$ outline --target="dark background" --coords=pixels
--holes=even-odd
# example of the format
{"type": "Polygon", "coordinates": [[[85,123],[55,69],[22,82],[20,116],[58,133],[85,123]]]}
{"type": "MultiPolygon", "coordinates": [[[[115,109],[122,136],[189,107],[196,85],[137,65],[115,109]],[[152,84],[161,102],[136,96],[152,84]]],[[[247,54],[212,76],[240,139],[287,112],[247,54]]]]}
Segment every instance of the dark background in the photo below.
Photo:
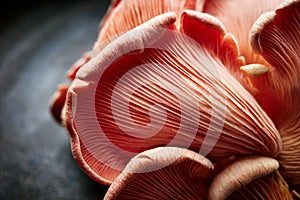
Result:
{"type": "Polygon", "coordinates": [[[81,171],[74,161],[70,149],[69,139],[64,129],[54,122],[49,112],[49,101],[58,84],[62,82],[68,82],[64,72],[86,51],[91,49],[97,36],[99,23],[110,2],[101,0],[77,1],[18,1],[12,0],[1,4],[0,29],[0,164],[0,199],[102,199],[107,188],[94,182],[81,171]]]}

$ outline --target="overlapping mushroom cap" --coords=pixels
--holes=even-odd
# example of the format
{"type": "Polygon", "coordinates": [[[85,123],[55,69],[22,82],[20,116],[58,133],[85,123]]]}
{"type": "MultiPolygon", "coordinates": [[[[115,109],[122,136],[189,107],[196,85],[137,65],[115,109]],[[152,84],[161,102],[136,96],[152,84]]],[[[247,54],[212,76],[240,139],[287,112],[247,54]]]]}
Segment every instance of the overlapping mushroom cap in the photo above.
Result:
{"type": "Polygon", "coordinates": [[[128,164],[121,174],[113,183],[110,187],[104,199],[205,199],[207,195],[210,176],[214,166],[209,160],[197,153],[189,150],[176,147],[159,147],[141,153],[134,157],[128,164]]]}
{"type": "Polygon", "coordinates": [[[257,156],[251,156],[235,159],[214,177],[214,165],[207,159],[201,155],[192,151],[175,147],[161,147],[152,149],[139,154],[131,160],[121,174],[111,185],[104,199],[214,199],[212,200],[226,199],[293,199],[287,185],[277,170],[279,165],[275,159],[257,156]]]}
{"type": "MultiPolygon", "coordinates": [[[[207,177],[216,177],[205,182],[209,192],[202,197],[211,199],[244,196],[263,197],[267,199],[278,198],[291,198],[287,184],[296,191],[300,185],[300,59],[300,1],[288,1],[278,6],[281,1],[249,1],[241,3],[237,1],[187,1],[153,0],[149,1],[137,0],[113,1],[108,13],[101,24],[100,33],[92,51],[85,54],[71,69],[68,74],[73,81],[70,87],[62,85],[54,99],[52,109],[55,117],[63,122],[71,136],[73,157],[85,172],[100,183],[110,184],[117,178],[117,182],[113,183],[113,188],[119,187],[127,190],[128,173],[136,159],[130,160],[142,152],[159,147],[179,147],[199,153],[211,160],[217,168],[208,172],[207,177]],[[248,173],[236,177],[229,175],[236,166],[244,166],[248,161],[251,165],[248,173]],[[250,189],[240,190],[230,182],[226,185],[229,176],[236,182],[250,189]],[[269,193],[275,188],[280,192],[269,193]],[[243,157],[254,155],[261,157],[243,157]],[[255,9],[248,8],[255,4],[255,9]],[[263,187],[268,183],[271,187],[263,187]]],[[[161,170],[172,173],[168,166],[161,170]]],[[[144,177],[143,172],[138,177],[144,177]]]]}

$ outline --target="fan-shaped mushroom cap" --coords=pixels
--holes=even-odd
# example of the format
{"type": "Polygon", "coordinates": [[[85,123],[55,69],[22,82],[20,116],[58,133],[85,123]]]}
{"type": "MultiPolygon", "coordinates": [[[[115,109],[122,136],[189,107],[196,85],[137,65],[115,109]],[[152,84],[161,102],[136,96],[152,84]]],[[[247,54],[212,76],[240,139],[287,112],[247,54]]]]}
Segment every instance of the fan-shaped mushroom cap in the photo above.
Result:
{"type": "Polygon", "coordinates": [[[231,194],[228,198],[228,200],[240,199],[247,200],[257,199],[266,200],[272,200],[276,199],[281,200],[293,200],[292,194],[290,193],[289,188],[287,184],[278,171],[274,171],[274,172],[266,176],[259,178],[255,179],[248,184],[237,190],[231,194]]]}
{"type": "MultiPolygon", "coordinates": [[[[68,72],[69,79],[74,80],[70,88],[66,85],[60,86],[52,101],[52,112],[58,121],[64,120],[71,137],[74,158],[86,173],[98,182],[109,184],[119,175],[126,165],[133,166],[131,158],[138,154],[133,160],[141,159],[140,152],[159,146],[178,146],[202,153],[216,160],[232,155],[258,154],[278,158],[280,165],[279,171],[292,187],[297,189],[300,185],[300,59],[300,0],[287,1],[273,11],[262,15],[254,22],[261,13],[272,10],[278,1],[265,1],[255,0],[242,2],[225,0],[222,4],[215,0],[197,1],[145,0],[115,0],[100,26],[101,30],[92,52],[87,52],[68,72]],[[248,8],[254,4],[259,4],[254,11],[248,8]],[[184,9],[203,10],[206,14],[184,9]],[[249,30],[252,49],[248,40],[249,30]],[[123,32],[129,32],[118,38],[123,32]],[[251,93],[246,91],[241,84],[251,93]]],[[[286,185],[274,169],[279,167],[271,158],[257,157],[248,157],[246,161],[242,159],[226,168],[213,182],[210,197],[226,197],[242,183],[246,190],[237,189],[234,195],[247,195],[253,188],[257,189],[250,195],[263,195],[267,198],[268,187],[262,187],[268,183],[279,191],[275,195],[288,194],[286,185]],[[258,165],[250,169],[250,177],[242,171],[226,180],[226,174],[243,163],[251,162],[257,160],[258,165]],[[234,184],[219,184],[232,179],[234,184]],[[264,170],[263,175],[256,175],[264,170]]],[[[121,174],[126,180],[136,176],[126,170],[121,174]]]]}
{"type": "Polygon", "coordinates": [[[281,151],[281,140],[277,131],[271,120],[252,97],[227,70],[224,64],[238,66],[240,62],[235,43],[225,35],[222,27],[217,19],[205,14],[197,14],[191,11],[186,11],[182,13],[181,23],[176,31],[174,24],[176,17],[175,13],[167,13],[156,17],[128,32],[108,45],[105,49],[78,71],[77,77],[68,91],[66,111],[66,122],[68,130],[72,138],[72,150],[75,158],[84,171],[97,181],[107,184],[111,183],[120,173],[132,157],[141,152],[159,146],[175,146],[190,149],[215,159],[238,154],[253,154],[266,155],[274,157],[281,151]],[[199,27],[200,37],[195,34],[191,34],[194,27],[199,27]],[[212,33],[216,36],[207,40],[212,33]]]}
{"type": "Polygon", "coordinates": [[[278,169],[279,165],[277,161],[274,159],[266,157],[252,156],[247,157],[243,157],[238,159],[228,166],[215,177],[212,182],[209,189],[208,195],[208,199],[214,200],[225,199],[231,194],[238,189],[246,185],[255,179],[262,177],[264,177],[278,169]]]}
{"type": "Polygon", "coordinates": [[[141,153],[136,156],[129,162],[124,170],[111,185],[104,199],[206,199],[206,196],[208,184],[207,180],[211,174],[213,169],[213,164],[207,159],[199,154],[189,150],[175,147],[162,147],[149,150],[141,153]]]}

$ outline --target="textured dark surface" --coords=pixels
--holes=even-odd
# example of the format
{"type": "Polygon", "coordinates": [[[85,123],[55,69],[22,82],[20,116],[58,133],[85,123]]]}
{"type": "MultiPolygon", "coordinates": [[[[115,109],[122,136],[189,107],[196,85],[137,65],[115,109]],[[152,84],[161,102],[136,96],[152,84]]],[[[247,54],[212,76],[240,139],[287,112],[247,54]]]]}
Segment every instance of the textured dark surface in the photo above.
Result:
{"type": "Polygon", "coordinates": [[[93,43],[97,36],[99,22],[108,6],[108,1],[92,1],[49,2],[24,8],[22,4],[18,9],[20,13],[12,14],[10,10],[6,11],[7,16],[2,17],[0,37],[0,150],[0,199],[102,199],[106,188],[94,182],[82,172],[73,160],[70,150],[69,139],[63,128],[58,125],[52,120],[48,108],[49,100],[58,83],[67,82],[65,72],[82,53],[92,48],[93,43]]]}

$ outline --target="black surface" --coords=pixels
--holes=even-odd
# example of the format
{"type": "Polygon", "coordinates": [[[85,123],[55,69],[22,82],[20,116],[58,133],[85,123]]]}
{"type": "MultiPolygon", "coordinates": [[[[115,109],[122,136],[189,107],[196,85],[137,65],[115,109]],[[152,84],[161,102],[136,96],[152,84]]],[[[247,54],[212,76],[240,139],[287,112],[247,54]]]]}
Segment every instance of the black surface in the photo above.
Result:
{"type": "Polygon", "coordinates": [[[14,6],[8,6],[6,12],[2,12],[0,39],[0,156],[0,199],[101,199],[105,192],[106,188],[94,182],[81,171],[74,161],[70,151],[69,139],[64,129],[52,120],[48,107],[51,96],[56,89],[57,84],[67,81],[65,74],[66,70],[80,57],[83,52],[91,49],[98,32],[98,25],[108,5],[107,1],[97,1],[46,2],[35,5],[22,3],[15,12],[21,12],[12,14],[14,6]]]}

